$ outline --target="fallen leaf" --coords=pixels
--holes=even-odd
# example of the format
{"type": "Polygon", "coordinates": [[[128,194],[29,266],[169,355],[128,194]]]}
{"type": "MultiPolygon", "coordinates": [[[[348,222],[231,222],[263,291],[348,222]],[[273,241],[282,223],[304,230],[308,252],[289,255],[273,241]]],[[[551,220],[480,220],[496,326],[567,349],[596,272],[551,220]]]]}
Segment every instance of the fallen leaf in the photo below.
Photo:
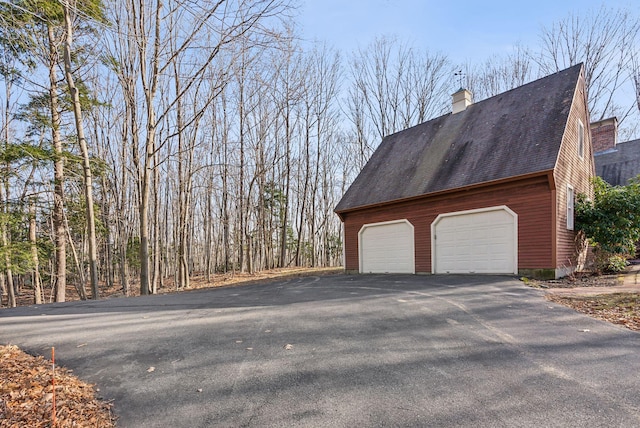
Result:
{"type": "MultiPolygon", "coordinates": [[[[10,345],[0,345],[0,427],[50,427],[51,406],[53,399],[53,390],[51,382],[52,362],[41,357],[35,357],[22,352],[18,347],[10,345]]],[[[55,371],[57,414],[57,427],[114,427],[108,404],[97,400],[92,386],[81,381],[71,374],[70,370],[56,365],[55,371]]]]}

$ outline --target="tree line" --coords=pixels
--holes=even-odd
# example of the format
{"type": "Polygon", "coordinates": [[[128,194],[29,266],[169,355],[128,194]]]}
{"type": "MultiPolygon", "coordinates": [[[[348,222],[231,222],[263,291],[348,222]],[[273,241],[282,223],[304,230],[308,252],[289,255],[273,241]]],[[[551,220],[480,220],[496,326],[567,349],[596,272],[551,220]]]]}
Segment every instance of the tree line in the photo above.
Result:
{"type": "Polygon", "coordinates": [[[542,29],[538,47],[521,46],[477,64],[457,63],[444,52],[420,50],[384,35],[351,53],[321,44],[304,42],[296,32],[295,5],[286,0],[209,0],[205,1],[161,0],[12,0],[0,3],[0,73],[3,82],[0,151],[0,291],[8,306],[15,306],[17,293],[28,291],[35,302],[64,301],[69,286],[81,298],[99,298],[103,287],[121,286],[124,294],[150,294],[171,283],[176,289],[188,288],[195,274],[209,281],[216,273],[257,271],[288,266],[339,266],[342,261],[342,225],[332,209],[383,137],[450,111],[450,94],[457,89],[459,75],[478,101],[584,60],[592,120],[617,115],[624,134],[634,136],[640,102],[640,83],[637,56],[638,19],[628,11],[605,8],[582,15],[571,15],[542,29]]]}

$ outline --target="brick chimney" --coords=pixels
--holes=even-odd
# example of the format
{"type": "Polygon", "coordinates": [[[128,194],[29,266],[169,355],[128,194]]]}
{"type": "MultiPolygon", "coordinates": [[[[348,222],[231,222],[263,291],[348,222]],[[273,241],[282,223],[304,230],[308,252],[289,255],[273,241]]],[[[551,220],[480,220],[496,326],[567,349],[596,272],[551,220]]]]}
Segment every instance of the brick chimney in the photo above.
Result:
{"type": "Polygon", "coordinates": [[[472,92],[462,88],[455,92],[452,96],[453,101],[453,105],[452,114],[455,114],[459,112],[464,111],[467,107],[473,103],[472,98],[472,92]]]}
{"type": "Polygon", "coordinates": [[[594,153],[602,152],[609,149],[613,149],[617,143],[617,138],[618,122],[616,117],[610,118],[595,122],[590,124],[591,132],[591,139],[594,153]]]}

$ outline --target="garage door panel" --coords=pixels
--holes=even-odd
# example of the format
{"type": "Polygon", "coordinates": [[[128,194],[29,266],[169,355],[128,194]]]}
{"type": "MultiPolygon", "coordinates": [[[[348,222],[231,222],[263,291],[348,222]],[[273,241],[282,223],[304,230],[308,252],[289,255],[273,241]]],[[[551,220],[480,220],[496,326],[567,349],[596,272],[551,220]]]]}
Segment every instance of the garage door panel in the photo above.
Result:
{"type": "Polygon", "coordinates": [[[448,214],[440,217],[434,222],[434,273],[514,273],[517,260],[516,249],[516,241],[517,226],[515,214],[504,207],[479,211],[448,214]]]}
{"type": "Polygon", "coordinates": [[[414,234],[413,227],[407,220],[395,222],[365,225],[360,233],[360,258],[361,272],[366,273],[414,273],[415,269],[414,260],[414,234]]]}

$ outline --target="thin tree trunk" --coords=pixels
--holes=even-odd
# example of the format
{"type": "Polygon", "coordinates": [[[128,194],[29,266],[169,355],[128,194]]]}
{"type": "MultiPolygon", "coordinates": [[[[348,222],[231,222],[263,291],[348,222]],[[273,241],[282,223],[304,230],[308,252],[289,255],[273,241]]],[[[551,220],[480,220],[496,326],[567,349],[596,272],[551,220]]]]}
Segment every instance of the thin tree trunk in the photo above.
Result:
{"type": "Polygon", "coordinates": [[[290,148],[291,142],[290,118],[289,105],[286,106],[285,127],[285,142],[286,146],[285,169],[286,173],[285,180],[284,203],[282,208],[281,241],[279,267],[284,269],[288,264],[286,259],[287,253],[287,237],[289,202],[290,188],[291,166],[291,152],[290,148]]]}
{"type": "Polygon", "coordinates": [[[126,296],[130,296],[129,275],[126,250],[126,243],[121,243],[119,251],[120,261],[119,267],[120,279],[123,294],[126,296]]]}
{"type": "MultiPolygon", "coordinates": [[[[8,307],[16,307],[16,300],[10,252],[8,248],[9,243],[7,227],[7,220],[5,217],[2,221],[0,235],[1,243],[5,250],[4,253],[4,257],[6,280],[6,288],[8,292],[8,307]]],[[[3,213],[6,217],[7,213],[8,193],[5,193],[4,182],[0,187],[0,199],[4,206],[3,213]]]]}
{"type": "Polygon", "coordinates": [[[307,106],[306,117],[305,136],[304,140],[305,148],[305,172],[303,189],[300,195],[301,200],[301,204],[299,221],[297,243],[295,258],[295,262],[296,266],[302,266],[301,257],[301,249],[304,232],[304,228],[307,205],[307,197],[309,185],[310,165],[310,131],[308,107],[307,106]]]}
{"type": "MultiPolygon", "coordinates": [[[[3,293],[8,293],[8,303],[9,307],[16,307],[15,290],[13,284],[13,278],[11,268],[11,262],[8,234],[9,196],[9,179],[11,171],[8,161],[4,166],[2,181],[0,184],[0,202],[4,217],[1,221],[0,231],[2,247],[4,247],[6,272],[6,279],[8,284],[5,284],[5,276],[2,274],[2,293],[0,293],[0,303],[3,293]]],[[[6,90],[5,94],[6,98],[4,125],[4,140],[3,145],[6,150],[10,141],[10,121],[11,117],[10,113],[11,85],[11,80],[7,79],[5,88],[6,90]]]]}
{"type": "Polygon", "coordinates": [[[68,234],[69,244],[71,248],[73,257],[80,278],[79,285],[76,281],[75,287],[81,300],[87,300],[87,297],[85,287],[86,281],[84,271],[84,269],[81,264],[73,241],[71,236],[66,217],[65,218],[65,228],[68,234]]]}
{"type": "Polygon", "coordinates": [[[72,74],[71,53],[73,36],[73,32],[68,1],[63,2],[66,33],[64,48],[64,63],[66,78],[72,102],[78,141],[83,160],[83,173],[88,235],[90,282],[91,282],[92,298],[95,300],[99,298],[98,276],[97,265],[97,244],[95,228],[95,217],[93,201],[93,195],[92,176],[89,153],[84,132],[82,112],[78,89],[75,85],[74,79],[72,74]]]}
{"type": "Polygon", "coordinates": [[[67,236],[64,215],[64,157],[60,131],[60,122],[58,94],[58,80],[56,70],[57,58],[56,43],[53,28],[50,24],[48,30],[49,56],[49,97],[51,118],[52,140],[54,155],[54,197],[53,220],[53,232],[55,259],[54,283],[56,302],[64,302],[66,294],[66,242],[67,236]]]}
{"type": "Polygon", "coordinates": [[[238,250],[239,252],[239,266],[240,272],[245,272],[245,266],[244,254],[245,250],[245,218],[244,195],[245,154],[244,123],[244,68],[244,64],[243,64],[239,93],[239,141],[240,149],[239,182],[239,193],[238,197],[239,205],[239,231],[237,234],[239,238],[238,250]]]}
{"type": "Polygon", "coordinates": [[[31,250],[32,260],[34,264],[33,269],[32,281],[34,289],[34,304],[43,304],[43,299],[41,281],[39,270],[39,261],[37,244],[36,223],[36,217],[35,202],[32,200],[29,207],[29,236],[31,244],[31,250]]]}
{"type": "MultiPolygon", "coordinates": [[[[152,69],[148,81],[146,62],[146,45],[140,45],[141,71],[143,89],[145,94],[147,114],[147,131],[145,145],[145,162],[142,168],[142,174],[140,186],[139,220],[140,240],[139,254],[140,258],[140,295],[149,295],[150,289],[149,229],[149,209],[151,176],[153,172],[156,147],[156,133],[157,121],[154,103],[157,91],[159,66],[158,62],[160,47],[160,26],[162,5],[161,1],[157,0],[154,12],[154,44],[151,65],[152,69]]],[[[140,31],[144,31],[142,21],[140,31]]]]}
{"type": "Polygon", "coordinates": [[[0,308],[2,305],[2,301],[4,297],[5,294],[7,294],[7,289],[6,285],[5,276],[0,274],[0,308]]]}
{"type": "Polygon", "coordinates": [[[102,206],[102,221],[105,228],[104,262],[104,277],[106,284],[106,288],[109,289],[113,286],[115,281],[114,262],[113,258],[114,250],[112,241],[114,232],[111,221],[111,205],[107,190],[107,181],[103,175],[101,180],[102,206]]]}
{"type": "MultiPolygon", "coordinates": [[[[185,161],[184,156],[185,151],[184,142],[183,107],[182,100],[180,97],[176,102],[177,151],[177,155],[178,205],[178,218],[177,239],[178,243],[177,254],[177,288],[189,288],[189,270],[187,250],[189,205],[190,201],[188,189],[191,171],[190,170],[190,163],[185,161]],[[186,162],[186,167],[188,171],[184,172],[186,162]]],[[[174,61],[174,76],[175,90],[178,95],[181,92],[179,70],[177,65],[174,61]]]]}
{"type": "MultiPolygon", "coordinates": [[[[8,291],[8,306],[13,308],[17,306],[15,291],[14,284],[12,269],[9,267],[6,270],[6,287],[8,291]]],[[[5,263],[10,266],[10,259],[8,253],[5,256],[5,263]]],[[[6,239],[6,234],[3,234],[2,238],[3,242],[3,245],[6,245],[7,240],[6,239]]]]}
{"type": "Polygon", "coordinates": [[[223,147],[223,168],[221,180],[222,180],[222,215],[223,237],[223,243],[224,261],[223,272],[226,273],[229,267],[230,261],[229,252],[230,254],[230,219],[228,203],[228,139],[227,124],[226,101],[223,97],[223,137],[222,141],[223,147]]]}
{"type": "Polygon", "coordinates": [[[157,294],[161,276],[160,269],[161,260],[160,249],[160,234],[158,218],[160,209],[159,192],[160,176],[158,168],[155,168],[153,175],[154,187],[155,191],[153,197],[154,212],[153,233],[153,242],[152,247],[153,261],[153,265],[151,285],[151,294],[157,294]]]}

